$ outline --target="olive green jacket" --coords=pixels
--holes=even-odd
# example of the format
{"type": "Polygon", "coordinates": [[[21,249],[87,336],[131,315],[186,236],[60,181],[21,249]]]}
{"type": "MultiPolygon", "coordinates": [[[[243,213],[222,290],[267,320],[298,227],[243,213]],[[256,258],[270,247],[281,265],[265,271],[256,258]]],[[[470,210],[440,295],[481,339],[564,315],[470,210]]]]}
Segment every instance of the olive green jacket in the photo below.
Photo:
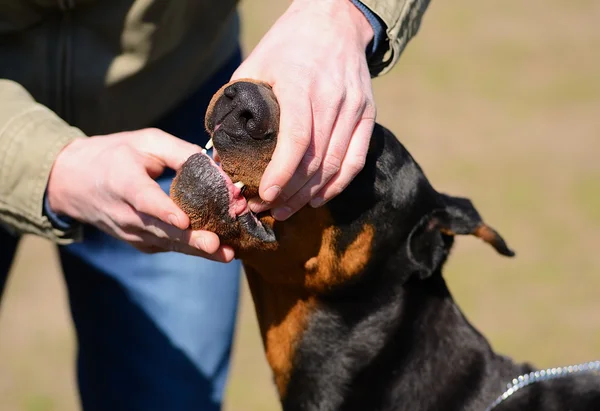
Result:
{"type": "MultiPolygon", "coordinates": [[[[211,76],[238,48],[239,26],[235,0],[0,0],[0,224],[17,234],[33,233],[63,244],[81,239],[80,226],[66,231],[52,225],[43,212],[43,201],[50,171],[57,155],[72,139],[138,129],[154,122],[211,76]]],[[[362,0],[384,22],[388,38],[369,60],[372,76],[380,75],[392,67],[409,40],[416,32],[428,0],[362,0]]]]}

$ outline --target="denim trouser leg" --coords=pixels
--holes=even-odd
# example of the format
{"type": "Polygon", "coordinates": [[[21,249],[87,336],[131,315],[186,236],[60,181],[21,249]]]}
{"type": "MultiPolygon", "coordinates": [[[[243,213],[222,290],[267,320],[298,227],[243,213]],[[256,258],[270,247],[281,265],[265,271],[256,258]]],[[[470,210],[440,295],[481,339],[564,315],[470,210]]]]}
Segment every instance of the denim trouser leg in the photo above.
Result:
{"type": "MultiPolygon", "coordinates": [[[[132,247],[90,227],[86,227],[85,242],[61,248],[61,257],[78,339],[78,378],[82,403],[85,410],[161,411],[198,410],[219,410],[227,375],[237,306],[240,266],[238,261],[226,264],[173,253],[143,254],[132,247]]],[[[204,114],[210,99],[220,86],[227,82],[240,61],[239,52],[226,66],[198,91],[154,126],[203,146],[208,138],[204,130],[204,114]]],[[[173,175],[169,173],[157,179],[164,191],[168,192],[173,175]]]]}

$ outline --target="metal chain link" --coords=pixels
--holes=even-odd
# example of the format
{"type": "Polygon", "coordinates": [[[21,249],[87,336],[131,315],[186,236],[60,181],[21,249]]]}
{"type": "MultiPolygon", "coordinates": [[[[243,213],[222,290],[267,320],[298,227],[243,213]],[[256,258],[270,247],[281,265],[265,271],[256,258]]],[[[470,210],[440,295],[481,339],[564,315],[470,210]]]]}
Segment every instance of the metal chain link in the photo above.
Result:
{"type": "Polygon", "coordinates": [[[491,411],[519,390],[534,383],[544,381],[560,378],[577,373],[592,372],[600,372],[600,360],[580,364],[553,368],[530,372],[529,374],[521,375],[513,379],[507,386],[507,390],[492,403],[485,411],[491,411]]]}

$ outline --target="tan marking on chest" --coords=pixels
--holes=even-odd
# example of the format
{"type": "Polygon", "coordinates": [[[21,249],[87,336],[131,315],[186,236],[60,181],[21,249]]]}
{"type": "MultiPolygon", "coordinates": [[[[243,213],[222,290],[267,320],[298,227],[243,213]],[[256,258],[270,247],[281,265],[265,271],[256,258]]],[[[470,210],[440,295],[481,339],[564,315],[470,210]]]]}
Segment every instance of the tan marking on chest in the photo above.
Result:
{"type": "Polygon", "coordinates": [[[331,228],[326,230],[323,235],[324,240],[317,256],[311,258],[304,264],[305,272],[305,285],[310,289],[324,291],[330,288],[341,284],[359,273],[364,269],[370,258],[371,254],[371,247],[375,231],[372,225],[365,225],[360,233],[346,249],[341,253],[337,251],[336,242],[336,235],[335,228],[331,228]]]}
{"type": "Polygon", "coordinates": [[[240,253],[240,257],[246,266],[251,267],[269,282],[287,286],[299,287],[310,293],[321,293],[345,282],[362,271],[371,257],[371,249],[375,231],[373,226],[365,224],[361,231],[345,250],[339,250],[337,238],[340,231],[334,224],[329,212],[325,207],[314,209],[307,207],[284,223],[269,220],[269,224],[273,224],[278,240],[275,251],[264,252],[264,251],[240,253]]]}
{"type": "Polygon", "coordinates": [[[337,247],[338,228],[334,226],[331,217],[325,208],[317,209],[305,208],[303,212],[284,223],[278,223],[270,220],[268,224],[284,224],[277,228],[279,242],[276,250],[271,252],[247,253],[242,258],[252,295],[264,345],[267,360],[272,370],[280,396],[284,398],[293,368],[297,348],[308,325],[310,317],[318,307],[319,295],[341,284],[362,272],[371,257],[371,251],[375,230],[373,226],[366,225],[351,243],[341,252],[337,247]]]}
{"type": "Polygon", "coordinates": [[[272,370],[280,397],[284,398],[293,367],[293,363],[297,346],[307,326],[310,315],[316,305],[316,299],[297,289],[282,288],[266,282],[261,275],[248,268],[246,274],[253,298],[267,360],[272,370]]]}

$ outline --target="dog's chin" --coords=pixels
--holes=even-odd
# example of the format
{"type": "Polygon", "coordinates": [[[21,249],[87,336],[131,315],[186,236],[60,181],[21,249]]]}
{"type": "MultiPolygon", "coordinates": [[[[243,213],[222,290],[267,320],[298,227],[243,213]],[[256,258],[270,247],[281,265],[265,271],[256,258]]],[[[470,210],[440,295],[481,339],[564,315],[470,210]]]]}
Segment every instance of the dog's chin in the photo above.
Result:
{"type": "Polygon", "coordinates": [[[271,158],[274,147],[274,143],[266,142],[266,147],[262,143],[247,139],[234,137],[227,131],[227,127],[219,125],[212,134],[215,148],[218,154],[219,165],[222,169],[233,182],[240,182],[244,184],[244,196],[249,199],[259,196],[259,187],[262,176],[271,158]]]}
{"type": "Polygon", "coordinates": [[[275,241],[275,235],[270,225],[264,224],[250,209],[247,200],[245,186],[240,182],[234,183],[231,177],[211,158],[202,152],[190,157],[179,170],[171,188],[171,196],[177,205],[189,216],[192,229],[212,231],[219,235],[223,243],[238,248],[244,244],[271,243],[275,241]],[[245,235],[249,237],[255,241],[242,241],[245,235]]]}

